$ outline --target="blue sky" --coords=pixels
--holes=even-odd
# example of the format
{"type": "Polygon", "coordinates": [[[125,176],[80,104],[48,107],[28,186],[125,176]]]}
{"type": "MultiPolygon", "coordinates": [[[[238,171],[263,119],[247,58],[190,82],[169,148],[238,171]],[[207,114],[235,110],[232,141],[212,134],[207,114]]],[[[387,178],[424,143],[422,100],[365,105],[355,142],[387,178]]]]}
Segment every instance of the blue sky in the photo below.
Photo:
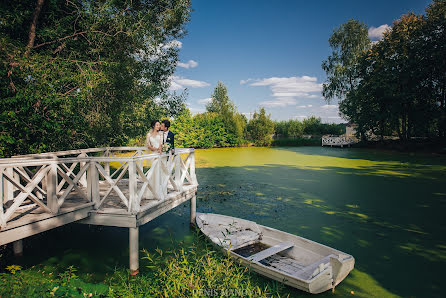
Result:
{"type": "Polygon", "coordinates": [[[263,105],[274,120],[300,119],[313,115],[323,118],[323,122],[344,122],[338,115],[337,101],[326,103],[321,94],[321,85],[326,79],[325,73],[321,68],[321,64],[331,53],[328,43],[329,38],[335,28],[352,18],[364,22],[369,28],[369,32],[375,41],[379,38],[380,32],[403,14],[411,11],[422,15],[430,0],[407,0],[367,1],[363,0],[335,1],[262,1],[231,1],[192,0],[191,22],[187,25],[188,35],[180,41],[180,62],[172,79],[171,89],[180,92],[187,87],[188,95],[187,104],[193,113],[204,112],[206,103],[209,99],[218,81],[222,81],[228,88],[228,95],[237,107],[238,111],[248,116],[263,105]]]}

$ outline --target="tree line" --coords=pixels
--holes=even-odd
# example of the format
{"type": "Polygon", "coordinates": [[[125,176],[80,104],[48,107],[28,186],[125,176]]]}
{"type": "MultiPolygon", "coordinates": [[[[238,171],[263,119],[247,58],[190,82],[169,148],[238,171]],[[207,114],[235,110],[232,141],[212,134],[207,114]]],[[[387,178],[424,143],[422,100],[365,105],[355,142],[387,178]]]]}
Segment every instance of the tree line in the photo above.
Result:
{"type": "MultiPolygon", "coordinates": [[[[331,124],[322,123],[320,118],[311,117],[302,121],[295,120],[279,121],[273,121],[270,116],[263,107],[253,113],[252,118],[248,120],[245,115],[238,112],[234,104],[229,98],[227,94],[227,88],[222,82],[218,82],[211,97],[211,101],[206,106],[206,112],[192,115],[189,109],[185,108],[172,122],[171,130],[175,133],[175,141],[178,146],[200,148],[225,147],[243,146],[250,144],[254,144],[258,146],[268,146],[273,144],[273,138],[297,139],[307,135],[320,136],[326,134],[332,134],[339,135],[345,133],[345,125],[331,124]]],[[[297,142],[290,142],[291,145],[297,142]]]]}
{"type": "Polygon", "coordinates": [[[385,32],[382,40],[372,43],[368,37],[367,26],[356,20],[351,20],[335,29],[329,40],[333,52],[322,65],[327,74],[327,81],[323,86],[323,95],[329,101],[335,98],[340,100],[339,108],[342,116],[346,119],[357,124],[357,130],[363,139],[370,133],[380,137],[395,135],[404,141],[416,137],[445,139],[446,133],[446,0],[434,0],[426,9],[425,16],[412,13],[403,15],[385,32]]]}

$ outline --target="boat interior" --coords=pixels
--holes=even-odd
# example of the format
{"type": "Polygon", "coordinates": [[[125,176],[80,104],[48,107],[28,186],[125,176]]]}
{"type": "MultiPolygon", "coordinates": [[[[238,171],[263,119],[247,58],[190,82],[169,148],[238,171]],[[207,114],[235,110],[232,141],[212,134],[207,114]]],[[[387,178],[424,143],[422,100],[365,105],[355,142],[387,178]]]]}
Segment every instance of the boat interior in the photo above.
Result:
{"type": "Polygon", "coordinates": [[[202,215],[202,230],[213,242],[218,244],[229,250],[233,253],[249,261],[266,266],[274,270],[279,271],[303,280],[310,280],[326,270],[332,270],[332,263],[340,263],[352,257],[334,249],[306,239],[274,229],[258,225],[252,221],[241,220],[219,215],[217,222],[208,217],[202,215]]]}

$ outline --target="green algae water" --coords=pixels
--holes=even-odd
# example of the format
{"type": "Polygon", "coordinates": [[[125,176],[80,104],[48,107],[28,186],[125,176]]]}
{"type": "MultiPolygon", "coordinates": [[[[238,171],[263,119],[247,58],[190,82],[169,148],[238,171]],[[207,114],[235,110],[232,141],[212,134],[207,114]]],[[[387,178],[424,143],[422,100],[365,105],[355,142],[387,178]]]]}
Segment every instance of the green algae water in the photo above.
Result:
{"type": "MultiPolygon", "coordinates": [[[[355,269],[336,289],[334,293],[328,292],[319,296],[332,296],[389,297],[393,296],[412,297],[439,297],[445,295],[442,288],[446,256],[446,222],[444,214],[446,207],[446,157],[356,149],[317,147],[297,147],[293,148],[233,148],[196,150],[197,179],[200,184],[197,197],[197,211],[218,213],[243,218],[313,240],[353,255],[356,260],[355,269]]],[[[79,275],[86,277],[91,281],[100,281],[115,270],[128,267],[128,230],[124,228],[104,227],[71,224],[24,240],[24,258],[14,258],[5,250],[2,262],[8,264],[20,264],[26,267],[40,264],[57,267],[77,266],[79,275]]],[[[140,228],[140,247],[152,251],[158,247],[167,250],[175,246],[174,241],[190,242],[194,234],[189,228],[189,204],[188,201],[140,228]]],[[[292,297],[306,296],[306,293],[288,287],[284,290],[292,297]]],[[[145,264],[141,261],[142,271],[145,264]]]]}

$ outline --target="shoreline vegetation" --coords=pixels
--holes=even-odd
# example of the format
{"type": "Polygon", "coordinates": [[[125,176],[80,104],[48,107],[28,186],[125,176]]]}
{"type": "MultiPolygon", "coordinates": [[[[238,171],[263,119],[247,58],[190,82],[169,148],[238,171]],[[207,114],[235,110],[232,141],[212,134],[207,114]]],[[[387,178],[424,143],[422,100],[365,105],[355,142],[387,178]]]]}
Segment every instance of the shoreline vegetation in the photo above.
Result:
{"type": "Polygon", "coordinates": [[[24,268],[17,265],[7,265],[5,272],[0,273],[0,297],[149,297],[153,296],[176,297],[208,296],[217,293],[229,296],[235,296],[240,295],[250,297],[284,297],[289,295],[287,288],[280,283],[266,279],[245,267],[241,266],[223,252],[216,248],[196,229],[192,243],[177,242],[173,244],[174,249],[166,251],[157,248],[153,251],[141,250],[141,273],[136,276],[130,276],[128,270],[118,269],[108,275],[102,280],[97,280],[91,273],[79,272],[75,265],[64,268],[40,265],[24,268]]]}

